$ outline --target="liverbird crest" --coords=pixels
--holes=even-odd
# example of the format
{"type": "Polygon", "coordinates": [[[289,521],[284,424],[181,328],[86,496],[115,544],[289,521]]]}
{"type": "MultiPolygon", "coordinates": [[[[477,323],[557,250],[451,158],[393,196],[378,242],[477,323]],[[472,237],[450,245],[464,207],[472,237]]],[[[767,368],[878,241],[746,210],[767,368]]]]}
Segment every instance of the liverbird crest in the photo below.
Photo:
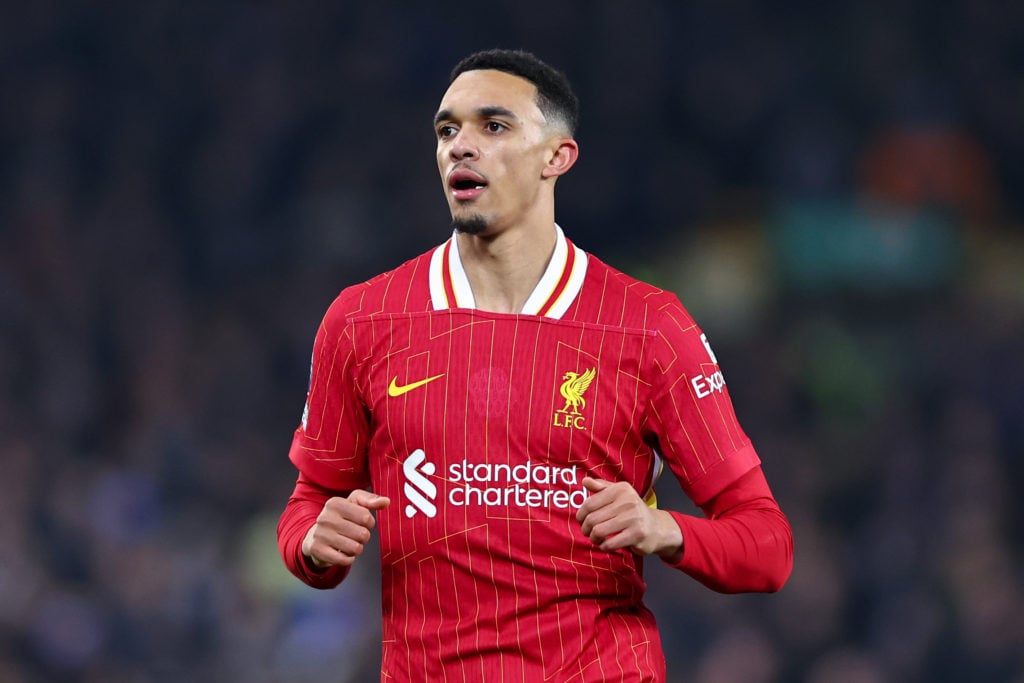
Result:
{"type": "Polygon", "coordinates": [[[565,405],[560,412],[566,413],[570,411],[577,416],[580,408],[585,407],[586,403],[583,396],[595,377],[597,371],[592,367],[581,374],[570,371],[565,373],[559,390],[561,395],[566,400],[565,405]]]}

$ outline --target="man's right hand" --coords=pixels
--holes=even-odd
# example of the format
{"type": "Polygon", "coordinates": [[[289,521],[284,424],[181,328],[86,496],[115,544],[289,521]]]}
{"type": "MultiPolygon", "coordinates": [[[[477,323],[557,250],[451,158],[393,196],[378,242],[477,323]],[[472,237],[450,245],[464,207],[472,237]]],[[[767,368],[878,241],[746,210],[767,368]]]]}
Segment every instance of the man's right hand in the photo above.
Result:
{"type": "Polygon", "coordinates": [[[332,566],[350,566],[369,540],[376,521],[371,511],[389,506],[390,499],[361,489],[353,490],[347,497],[333,497],[327,501],[313,526],[309,529],[302,543],[302,553],[309,558],[313,565],[320,569],[332,566]]]}

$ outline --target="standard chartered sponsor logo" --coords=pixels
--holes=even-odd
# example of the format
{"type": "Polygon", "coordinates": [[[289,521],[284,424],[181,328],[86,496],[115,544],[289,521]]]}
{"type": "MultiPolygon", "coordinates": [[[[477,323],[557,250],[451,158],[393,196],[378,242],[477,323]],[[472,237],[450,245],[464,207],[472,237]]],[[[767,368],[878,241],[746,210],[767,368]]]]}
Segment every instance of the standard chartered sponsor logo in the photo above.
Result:
{"type": "Polygon", "coordinates": [[[403,463],[403,470],[406,480],[403,489],[406,496],[410,503],[405,506],[405,515],[410,518],[419,512],[431,518],[437,515],[437,509],[433,502],[437,494],[437,487],[426,476],[435,474],[436,469],[434,464],[426,461],[425,452],[421,449],[417,449],[407,457],[403,463]]]}
{"type": "MultiPolygon", "coordinates": [[[[476,463],[464,459],[448,466],[448,488],[447,503],[457,507],[480,506],[490,507],[567,508],[579,508],[590,494],[582,485],[582,475],[576,465],[566,467],[535,463],[529,460],[519,465],[476,463]]],[[[422,449],[417,449],[403,461],[403,471],[406,479],[403,489],[408,502],[404,512],[409,519],[420,512],[430,518],[437,516],[437,487],[428,477],[435,474],[436,468],[422,449]]]]}
{"type": "Polygon", "coordinates": [[[500,506],[572,508],[579,508],[589,495],[581,483],[581,477],[577,466],[564,467],[534,463],[529,460],[519,465],[475,463],[465,460],[449,465],[449,481],[456,485],[449,488],[448,503],[457,506],[500,506]]]}

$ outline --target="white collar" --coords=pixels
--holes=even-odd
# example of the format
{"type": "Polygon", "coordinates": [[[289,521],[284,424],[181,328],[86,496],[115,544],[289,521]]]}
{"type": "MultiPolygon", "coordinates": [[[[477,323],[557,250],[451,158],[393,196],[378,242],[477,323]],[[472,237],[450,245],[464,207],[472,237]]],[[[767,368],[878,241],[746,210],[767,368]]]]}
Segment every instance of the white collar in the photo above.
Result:
{"type": "MultiPolygon", "coordinates": [[[[521,314],[543,316],[560,320],[581,290],[586,273],[588,260],[585,252],[574,245],[564,234],[561,228],[556,223],[556,245],[548,266],[524,305],[521,314]]],[[[459,253],[458,242],[453,232],[452,237],[433,251],[430,264],[429,277],[431,299],[434,311],[456,308],[476,309],[475,299],[459,253]]]]}

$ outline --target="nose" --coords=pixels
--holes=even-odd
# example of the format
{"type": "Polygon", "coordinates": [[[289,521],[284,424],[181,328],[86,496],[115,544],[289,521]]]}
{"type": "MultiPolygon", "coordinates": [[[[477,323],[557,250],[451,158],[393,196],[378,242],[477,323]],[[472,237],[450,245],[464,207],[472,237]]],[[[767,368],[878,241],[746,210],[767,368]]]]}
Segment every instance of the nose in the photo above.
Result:
{"type": "Polygon", "coordinates": [[[479,151],[477,146],[471,135],[464,127],[455,136],[451,143],[449,150],[449,154],[453,160],[476,159],[479,155],[479,151]]]}

